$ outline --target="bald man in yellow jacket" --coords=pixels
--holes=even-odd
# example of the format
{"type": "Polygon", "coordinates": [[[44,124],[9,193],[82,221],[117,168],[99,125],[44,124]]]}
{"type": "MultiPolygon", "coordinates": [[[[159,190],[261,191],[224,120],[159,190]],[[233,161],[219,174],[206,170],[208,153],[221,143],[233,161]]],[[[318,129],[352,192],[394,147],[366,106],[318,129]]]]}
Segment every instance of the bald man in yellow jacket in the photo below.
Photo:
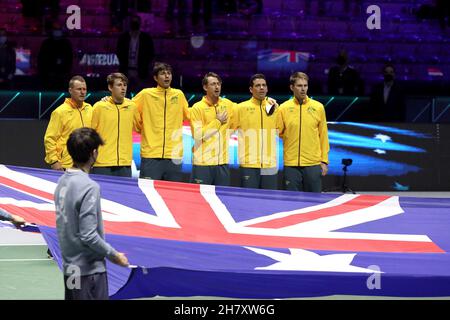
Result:
{"type": "Polygon", "coordinates": [[[72,167],[72,159],[67,150],[66,143],[68,138],[72,131],[78,128],[91,126],[92,110],[92,106],[84,101],[87,93],[87,87],[84,78],[80,76],[73,76],[69,82],[69,88],[70,98],[66,98],[63,104],[58,107],[52,112],[44,138],[45,156],[45,162],[50,165],[53,170],[63,170],[72,167]]]}
{"type": "Polygon", "coordinates": [[[111,93],[111,96],[98,102],[94,105],[92,117],[92,128],[97,131],[104,141],[104,145],[100,146],[98,152],[98,156],[91,172],[95,174],[101,174],[115,176],[132,177],[132,149],[133,143],[132,139],[133,125],[137,110],[135,103],[131,100],[124,97],[127,93],[128,79],[123,73],[113,73],[107,76],[108,89],[111,93]]]}

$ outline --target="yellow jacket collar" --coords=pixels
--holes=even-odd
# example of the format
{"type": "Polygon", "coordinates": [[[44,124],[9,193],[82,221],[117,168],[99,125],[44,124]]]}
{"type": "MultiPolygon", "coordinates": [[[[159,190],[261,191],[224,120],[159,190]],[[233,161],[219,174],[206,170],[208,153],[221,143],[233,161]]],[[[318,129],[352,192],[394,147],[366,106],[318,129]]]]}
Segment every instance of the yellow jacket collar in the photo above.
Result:
{"type": "MultiPolygon", "coordinates": [[[[305,104],[309,102],[310,99],[307,95],[306,98],[303,100],[303,104],[305,104]]],[[[298,105],[299,105],[299,102],[297,98],[295,96],[293,99],[295,104],[298,105]]]]}
{"type": "Polygon", "coordinates": [[[159,92],[163,92],[172,90],[171,89],[171,87],[170,87],[166,89],[158,85],[157,85],[156,90],[159,92]]]}
{"type": "Polygon", "coordinates": [[[257,99],[252,96],[250,100],[253,104],[259,105],[263,104],[261,105],[265,105],[265,104],[267,101],[266,97],[265,99],[261,101],[262,100],[257,99]]]}
{"type": "MultiPolygon", "coordinates": [[[[65,103],[69,105],[74,109],[78,109],[77,104],[71,99],[73,98],[66,98],[65,101],[65,103]]],[[[82,110],[86,107],[87,103],[83,102],[82,106],[83,107],[79,108],[81,111],[82,110]]]]}
{"type": "Polygon", "coordinates": [[[124,107],[126,104],[128,99],[126,98],[124,98],[123,102],[119,104],[116,104],[113,99],[111,95],[108,100],[108,102],[114,105],[117,105],[119,107],[124,107]]]}
{"type": "Polygon", "coordinates": [[[212,107],[216,105],[220,104],[220,103],[222,99],[222,98],[219,97],[217,104],[214,104],[210,101],[209,100],[206,95],[204,97],[203,95],[202,101],[209,106],[212,107]]]}

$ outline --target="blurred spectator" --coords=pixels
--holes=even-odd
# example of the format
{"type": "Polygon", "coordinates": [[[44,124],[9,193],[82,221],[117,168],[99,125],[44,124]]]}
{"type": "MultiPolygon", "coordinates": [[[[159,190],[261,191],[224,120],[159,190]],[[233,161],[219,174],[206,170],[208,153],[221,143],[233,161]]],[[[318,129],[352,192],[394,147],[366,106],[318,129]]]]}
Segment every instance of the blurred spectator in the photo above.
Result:
{"type": "Polygon", "coordinates": [[[38,17],[42,15],[42,1],[36,0],[21,0],[22,8],[22,15],[26,17],[38,17]]]}
{"type": "Polygon", "coordinates": [[[442,31],[443,29],[444,31],[446,27],[446,23],[450,28],[450,1],[448,0],[437,0],[436,2],[436,6],[437,14],[442,31]],[[445,21],[447,18],[447,22],[445,21]]]}
{"type": "MultiPolygon", "coordinates": [[[[326,12],[326,2],[323,0],[318,0],[316,1],[317,5],[317,15],[320,16],[324,16],[326,12]]],[[[311,4],[312,6],[313,1],[310,1],[306,0],[304,10],[306,15],[314,15],[311,9],[311,4]]]]}
{"type": "Polygon", "coordinates": [[[236,0],[222,0],[224,1],[219,1],[218,6],[218,8],[219,12],[229,14],[236,13],[237,11],[237,4],[236,0]]]}
{"type": "Polygon", "coordinates": [[[212,9],[212,1],[208,0],[192,0],[192,25],[194,30],[198,32],[198,28],[200,20],[200,16],[204,17],[203,18],[204,26],[206,30],[208,30],[210,26],[211,21],[212,9]]]}
{"type": "Polygon", "coordinates": [[[52,28],[51,27],[53,23],[57,22],[60,10],[60,0],[21,0],[22,8],[22,14],[27,21],[28,19],[31,24],[30,28],[32,29],[41,30],[43,27],[45,32],[52,28]]]}
{"type": "Polygon", "coordinates": [[[420,5],[416,12],[416,15],[419,20],[430,19],[436,19],[437,17],[436,6],[434,6],[431,4],[423,4],[421,5],[420,5]]]}
{"type": "MultiPolygon", "coordinates": [[[[333,7],[336,6],[339,8],[339,5],[334,1],[319,0],[315,1],[304,1],[305,5],[304,10],[306,15],[314,15],[311,9],[312,4],[315,2],[317,5],[317,16],[329,16],[336,15],[337,11],[338,10],[333,7]]],[[[362,0],[343,0],[342,14],[346,17],[357,16],[361,14],[363,9],[362,8],[362,0]]]]}
{"type": "Polygon", "coordinates": [[[361,15],[363,9],[362,8],[363,5],[362,0],[344,0],[344,5],[343,10],[344,8],[344,14],[348,16],[357,16],[361,15]],[[354,3],[353,5],[352,7],[352,3],[354,3]]]}
{"type": "Polygon", "coordinates": [[[43,4],[43,22],[45,30],[46,31],[51,30],[54,23],[57,23],[59,15],[60,9],[60,0],[45,0],[41,1],[43,4]]]}
{"type": "Polygon", "coordinates": [[[38,58],[38,73],[43,82],[44,89],[61,90],[65,89],[68,81],[69,81],[72,69],[73,59],[73,52],[72,45],[69,39],[66,38],[62,29],[58,24],[54,24],[53,28],[48,38],[44,40],[39,51],[38,58]]]}
{"type": "Polygon", "coordinates": [[[110,2],[111,22],[111,27],[117,31],[121,31],[125,28],[123,28],[123,23],[128,14],[128,5],[129,7],[128,1],[124,0],[111,0],[110,2]]]}
{"type": "Polygon", "coordinates": [[[131,91],[137,92],[148,86],[146,82],[149,78],[149,68],[154,58],[154,47],[152,38],[149,34],[140,30],[141,26],[141,18],[137,15],[130,18],[130,30],[120,35],[117,44],[117,54],[120,64],[119,71],[127,76],[129,81],[129,87],[131,91]]]}
{"type": "Polygon", "coordinates": [[[262,0],[239,0],[238,3],[239,11],[245,15],[250,16],[254,14],[261,14],[263,11],[263,4],[262,0]]]}
{"type": "Polygon", "coordinates": [[[138,12],[143,13],[150,13],[152,9],[152,4],[150,0],[129,0],[131,1],[123,0],[110,0],[111,25],[114,31],[124,31],[126,28],[128,18],[134,15],[138,12]]]}
{"type": "Polygon", "coordinates": [[[416,13],[417,18],[420,20],[434,19],[438,19],[441,29],[445,30],[446,26],[450,26],[450,4],[449,0],[435,0],[433,4],[421,4],[416,13]]]}
{"type": "Polygon", "coordinates": [[[370,99],[370,107],[371,109],[369,113],[373,116],[368,121],[380,122],[405,122],[406,107],[404,93],[402,88],[395,79],[395,67],[391,64],[386,64],[383,69],[383,75],[384,81],[381,83],[374,86],[370,99]]]}
{"type": "Polygon", "coordinates": [[[335,95],[364,95],[362,82],[359,73],[353,67],[349,66],[348,61],[348,55],[345,50],[341,50],[336,60],[337,65],[330,68],[328,75],[328,93],[335,95]]]}
{"type": "Polygon", "coordinates": [[[187,27],[188,5],[187,0],[169,0],[166,11],[166,21],[170,23],[171,28],[170,32],[174,34],[179,34],[183,35],[188,33],[187,27]]]}
{"type": "Polygon", "coordinates": [[[150,0],[131,0],[133,1],[128,1],[129,3],[129,7],[135,12],[150,13],[152,10],[152,1],[150,0]]]}
{"type": "Polygon", "coordinates": [[[6,90],[12,88],[12,82],[13,78],[16,68],[16,58],[15,51],[11,43],[8,42],[6,30],[4,29],[0,29],[0,89],[6,90]]]}

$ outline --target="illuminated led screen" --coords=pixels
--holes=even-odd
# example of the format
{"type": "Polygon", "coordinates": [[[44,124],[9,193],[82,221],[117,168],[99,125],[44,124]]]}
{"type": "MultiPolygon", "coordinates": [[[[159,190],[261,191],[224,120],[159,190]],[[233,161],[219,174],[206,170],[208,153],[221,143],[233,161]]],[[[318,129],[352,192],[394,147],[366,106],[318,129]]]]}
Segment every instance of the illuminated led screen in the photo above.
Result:
{"type": "MultiPolygon", "coordinates": [[[[343,172],[342,159],[352,159],[352,165],[347,167],[347,174],[350,182],[358,188],[366,189],[367,185],[374,185],[373,178],[380,182],[372,188],[375,191],[378,184],[381,190],[408,190],[415,189],[415,185],[422,185],[426,183],[433,184],[433,177],[437,174],[430,164],[437,161],[433,159],[437,135],[435,126],[425,125],[416,125],[413,130],[406,125],[393,125],[356,123],[348,122],[328,122],[330,148],[329,159],[330,163],[328,176],[324,180],[324,185],[340,185],[343,172]]],[[[193,142],[190,126],[184,126],[183,131],[184,155],[182,169],[184,173],[190,174],[192,166],[192,150],[193,142]]],[[[238,169],[238,149],[237,134],[232,134],[230,141],[230,168],[238,169]]],[[[140,166],[140,136],[136,133],[134,137],[133,154],[134,162],[137,167],[132,170],[137,177],[140,166]]],[[[279,170],[283,170],[283,151],[282,140],[278,138],[278,164],[279,170]]]]}

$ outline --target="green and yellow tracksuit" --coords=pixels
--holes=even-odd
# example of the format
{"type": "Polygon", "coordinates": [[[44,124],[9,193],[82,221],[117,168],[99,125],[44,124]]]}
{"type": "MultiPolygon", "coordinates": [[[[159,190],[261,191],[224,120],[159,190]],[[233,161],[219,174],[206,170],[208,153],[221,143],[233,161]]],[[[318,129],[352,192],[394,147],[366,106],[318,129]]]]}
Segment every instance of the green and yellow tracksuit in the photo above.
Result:
{"type": "Polygon", "coordinates": [[[229,150],[230,126],[233,120],[233,111],[235,104],[231,101],[224,98],[219,98],[218,104],[212,104],[205,95],[201,101],[194,104],[190,111],[190,120],[192,135],[194,139],[193,154],[193,164],[201,166],[221,165],[229,163],[229,150]],[[216,117],[216,115],[226,111],[228,116],[228,121],[223,125],[216,117]]]}
{"type": "Polygon", "coordinates": [[[284,150],[284,166],[311,166],[318,165],[322,162],[328,164],[329,143],[326,116],[324,107],[321,103],[310,98],[306,97],[301,106],[296,98],[291,99],[283,103],[279,108],[279,123],[278,125],[283,142],[284,150]]]}
{"type": "Polygon", "coordinates": [[[132,162],[132,149],[133,143],[132,139],[133,123],[137,109],[135,103],[129,99],[125,98],[121,104],[115,104],[111,96],[106,102],[100,101],[94,104],[92,115],[92,128],[98,132],[105,144],[99,148],[98,157],[93,167],[130,166],[132,162]]]}
{"type": "Polygon", "coordinates": [[[59,161],[64,168],[70,168],[73,164],[72,159],[67,150],[66,143],[68,138],[72,131],[78,128],[91,126],[92,110],[92,106],[84,102],[82,107],[78,108],[71,98],[66,98],[63,104],[58,107],[53,111],[44,137],[45,154],[45,161],[50,165],[59,161]]]}
{"type": "Polygon", "coordinates": [[[277,143],[276,145],[278,111],[277,109],[270,115],[266,112],[267,98],[262,101],[252,98],[237,105],[235,109],[235,119],[233,123],[233,127],[238,129],[238,150],[240,166],[246,168],[272,168],[277,167],[277,143]]]}
{"type": "Polygon", "coordinates": [[[189,112],[188,103],[182,91],[178,89],[171,88],[165,89],[159,86],[157,87],[144,89],[136,95],[133,99],[137,107],[135,122],[137,131],[142,134],[141,145],[141,158],[182,159],[183,155],[183,147],[182,136],[183,120],[189,120],[189,112]]]}

